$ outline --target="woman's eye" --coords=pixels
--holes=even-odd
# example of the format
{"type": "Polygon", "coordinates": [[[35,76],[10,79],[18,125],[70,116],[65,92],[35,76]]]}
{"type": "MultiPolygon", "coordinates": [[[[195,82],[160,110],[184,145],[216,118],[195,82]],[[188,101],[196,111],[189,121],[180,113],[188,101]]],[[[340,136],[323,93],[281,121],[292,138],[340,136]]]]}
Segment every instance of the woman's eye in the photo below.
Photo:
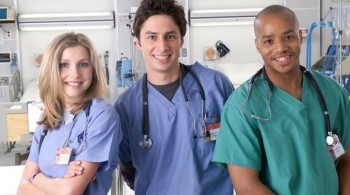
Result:
{"type": "Polygon", "coordinates": [[[60,63],[59,66],[61,68],[69,67],[68,66],[68,64],[64,63],[60,63]]]}
{"type": "Polygon", "coordinates": [[[89,65],[89,63],[81,63],[80,66],[83,67],[88,67],[89,65]]]}

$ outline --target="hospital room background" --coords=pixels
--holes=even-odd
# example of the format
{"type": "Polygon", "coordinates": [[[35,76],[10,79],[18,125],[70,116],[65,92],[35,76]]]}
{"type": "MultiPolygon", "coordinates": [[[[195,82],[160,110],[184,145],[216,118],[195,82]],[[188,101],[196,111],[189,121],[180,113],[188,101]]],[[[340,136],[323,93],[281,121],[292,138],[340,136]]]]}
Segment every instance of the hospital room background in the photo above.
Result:
{"type": "MultiPolygon", "coordinates": [[[[40,114],[40,103],[37,80],[41,61],[44,51],[51,40],[60,33],[73,31],[85,33],[96,46],[101,61],[108,76],[109,87],[111,95],[108,100],[111,104],[120,94],[142,76],[145,70],[141,54],[135,45],[131,32],[131,28],[136,10],[140,0],[62,0],[58,1],[36,0],[0,0],[0,146],[0,195],[7,194],[16,194],[16,190],[27,155],[27,149],[36,126],[35,122],[40,114]]],[[[188,24],[188,29],[181,52],[180,61],[186,64],[191,64],[197,61],[211,68],[226,73],[236,88],[257,71],[263,64],[260,56],[255,48],[254,42],[253,19],[262,8],[272,4],[278,4],[285,5],[294,10],[299,18],[303,41],[300,63],[310,69],[315,69],[334,78],[349,91],[350,59],[348,59],[350,48],[349,40],[350,32],[350,0],[262,0],[258,1],[250,0],[243,1],[221,0],[178,0],[184,7],[187,14],[188,24]]],[[[126,186],[120,178],[117,169],[110,194],[133,194],[126,186]]]]}

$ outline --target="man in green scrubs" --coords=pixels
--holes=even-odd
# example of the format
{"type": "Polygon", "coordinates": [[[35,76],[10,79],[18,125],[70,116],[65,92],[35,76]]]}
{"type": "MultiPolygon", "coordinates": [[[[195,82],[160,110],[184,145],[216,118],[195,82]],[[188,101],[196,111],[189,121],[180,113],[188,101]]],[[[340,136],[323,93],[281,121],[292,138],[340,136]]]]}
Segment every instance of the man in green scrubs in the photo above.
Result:
{"type": "Polygon", "coordinates": [[[302,42],[297,17],[289,8],[278,5],[273,5],[266,8],[259,13],[255,20],[254,26],[256,38],[255,42],[257,51],[261,54],[264,64],[262,70],[245,83],[232,94],[226,103],[222,114],[220,130],[214,153],[213,161],[227,167],[237,194],[276,194],[287,195],[292,194],[323,195],[350,194],[350,122],[349,100],[347,92],[334,79],[314,71],[305,71],[299,64],[300,47],[302,42]],[[321,97],[317,94],[318,86],[324,99],[330,118],[330,129],[326,129],[326,120],[327,116],[321,106],[321,97]],[[325,141],[330,130],[330,136],[325,141]]]}

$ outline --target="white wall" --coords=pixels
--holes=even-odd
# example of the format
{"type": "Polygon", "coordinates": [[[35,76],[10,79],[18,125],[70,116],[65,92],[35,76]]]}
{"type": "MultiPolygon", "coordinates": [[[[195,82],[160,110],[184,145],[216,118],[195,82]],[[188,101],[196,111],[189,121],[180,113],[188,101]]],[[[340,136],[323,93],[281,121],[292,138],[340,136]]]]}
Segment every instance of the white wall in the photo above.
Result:
{"type": "MultiPolygon", "coordinates": [[[[19,14],[38,13],[72,12],[83,12],[106,11],[114,11],[114,2],[110,0],[73,0],[75,1],[67,0],[54,1],[40,0],[17,0],[19,14]]],[[[24,88],[26,88],[31,80],[38,78],[39,68],[35,66],[34,59],[35,54],[43,53],[51,40],[57,35],[68,31],[46,31],[28,32],[20,31],[19,36],[20,34],[21,59],[24,88]]],[[[115,29],[107,29],[105,30],[78,30],[74,32],[80,32],[86,34],[92,41],[96,47],[97,51],[102,55],[108,50],[110,55],[109,60],[110,82],[111,97],[109,101],[113,102],[116,95],[115,60],[116,62],[116,42],[115,29]]]]}
{"type": "Polygon", "coordinates": [[[257,1],[253,0],[237,1],[229,0],[215,0],[217,1],[209,0],[188,0],[190,9],[228,9],[249,8],[253,8],[251,7],[257,8],[264,7],[271,4],[282,4],[283,0],[261,0],[257,1]]]}
{"type": "Polygon", "coordinates": [[[119,24],[118,31],[118,38],[117,36],[118,44],[118,49],[117,47],[118,55],[116,55],[120,58],[121,57],[126,57],[131,58],[131,53],[130,53],[132,41],[131,36],[131,31],[127,24],[129,24],[130,20],[128,19],[128,15],[130,12],[130,8],[132,7],[136,7],[140,4],[140,0],[127,0],[129,1],[121,0],[117,0],[116,4],[117,22],[119,24]]]}
{"type": "MultiPolygon", "coordinates": [[[[229,63],[233,64],[262,63],[261,57],[256,50],[254,42],[255,37],[254,32],[253,25],[243,25],[240,26],[190,27],[190,62],[192,63],[198,61],[211,67],[215,67],[219,64],[229,63]],[[231,51],[224,57],[213,60],[205,60],[204,55],[204,51],[205,47],[214,47],[217,40],[221,40],[231,51]]],[[[251,8],[263,8],[272,4],[280,4],[285,5],[295,11],[300,23],[300,28],[308,28],[312,22],[318,20],[319,12],[319,4],[317,0],[311,0],[306,2],[303,0],[294,1],[290,0],[289,1],[273,0],[255,1],[251,0],[241,1],[219,0],[214,2],[209,0],[189,0],[189,9],[228,9],[251,8]]],[[[312,59],[319,59],[318,47],[319,49],[319,31],[316,31],[313,37],[313,52],[312,59]]],[[[300,58],[300,63],[305,65],[306,61],[306,39],[304,39],[304,43],[302,46],[302,50],[300,58]]]]}
{"type": "MultiPolygon", "coordinates": [[[[184,48],[188,48],[188,57],[184,60],[187,64],[191,64],[197,61],[216,69],[217,67],[228,64],[228,66],[237,64],[237,68],[245,64],[254,64],[254,66],[258,63],[262,64],[261,57],[255,48],[254,39],[254,34],[253,25],[246,25],[244,26],[234,26],[198,27],[188,26],[188,30],[185,39],[184,48]],[[204,60],[204,51],[206,47],[214,47],[217,40],[221,40],[225,45],[229,47],[230,51],[227,55],[222,58],[218,58],[215,60],[204,60]]],[[[311,0],[307,1],[301,0],[263,0],[259,1],[249,0],[242,1],[222,0],[179,0],[178,2],[182,4],[186,10],[215,9],[228,9],[251,8],[263,8],[272,4],[280,4],[288,6],[295,11],[300,23],[300,28],[304,28],[309,29],[312,22],[319,21],[320,11],[320,2],[317,0],[311,0]]],[[[133,46],[133,42],[130,34],[131,32],[130,28],[126,26],[130,22],[126,16],[130,11],[130,7],[138,7],[140,0],[134,0],[128,1],[120,0],[116,0],[117,7],[118,23],[119,21],[117,48],[118,58],[123,57],[127,57],[132,59],[134,65],[143,67],[139,71],[144,71],[142,57],[138,50],[133,46]]],[[[312,61],[316,61],[320,56],[320,32],[317,28],[313,33],[312,52],[312,61]]],[[[306,65],[306,39],[304,39],[300,60],[301,65],[306,65]]],[[[246,70],[240,70],[244,72],[246,70]]],[[[253,66],[248,68],[253,68],[253,66]]]]}
{"type": "MultiPolygon", "coordinates": [[[[96,45],[98,52],[102,54],[108,49],[110,56],[109,62],[110,76],[111,100],[113,101],[117,94],[115,64],[122,57],[126,57],[133,60],[134,65],[139,66],[140,73],[144,71],[143,63],[141,55],[138,50],[133,45],[130,28],[126,25],[130,23],[127,15],[130,11],[130,7],[137,7],[141,0],[132,0],[128,1],[122,0],[89,0],[88,3],[84,0],[63,0],[58,3],[45,0],[17,0],[18,10],[19,13],[42,13],[65,12],[102,11],[109,11],[116,10],[116,21],[117,27],[114,32],[113,30],[97,30],[81,31],[89,36],[96,45]],[[62,3],[65,6],[61,8],[62,3]]],[[[254,42],[253,26],[232,26],[230,27],[190,27],[187,34],[190,37],[188,45],[190,46],[188,51],[189,57],[188,62],[191,63],[198,61],[208,65],[212,65],[224,63],[244,63],[261,62],[261,59],[255,49],[254,42]],[[217,40],[223,41],[231,50],[229,54],[223,58],[213,61],[208,61],[204,60],[204,48],[210,46],[214,46],[217,40]],[[208,36],[208,33],[215,34],[215,36],[208,36]]],[[[258,1],[248,0],[244,1],[218,0],[214,2],[210,0],[179,0],[179,2],[189,9],[209,9],[244,8],[261,8],[271,4],[284,4],[296,11],[300,21],[300,26],[307,29],[313,21],[318,21],[318,11],[319,1],[315,0],[306,1],[300,0],[296,1],[288,0],[266,0],[258,1]]],[[[34,66],[34,58],[35,54],[43,52],[51,39],[56,35],[62,32],[56,31],[54,32],[20,32],[21,57],[24,87],[26,87],[30,81],[38,76],[38,68],[34,66]]],[[[301,64],[305,64],[306,60],[306,39],[302,49],[301,60],[301,64]]],[[[316,61],[320,55],[317,44],[313,48],[312,60],[316,61]]],[[[313,38],[317,43],[319,38],[318,32],[314,33],[313,38]]]]}

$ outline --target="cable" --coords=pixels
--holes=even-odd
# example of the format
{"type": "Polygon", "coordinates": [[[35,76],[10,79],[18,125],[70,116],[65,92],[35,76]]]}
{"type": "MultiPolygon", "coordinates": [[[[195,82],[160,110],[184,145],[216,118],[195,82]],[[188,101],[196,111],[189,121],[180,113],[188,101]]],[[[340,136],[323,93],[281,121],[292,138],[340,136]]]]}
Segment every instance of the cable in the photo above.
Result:
{"type": "Polygon", "coordinates": [[[0,27],[4,32],[9,33],[9,31],[6,31],[1,24],[0,27]]]}

